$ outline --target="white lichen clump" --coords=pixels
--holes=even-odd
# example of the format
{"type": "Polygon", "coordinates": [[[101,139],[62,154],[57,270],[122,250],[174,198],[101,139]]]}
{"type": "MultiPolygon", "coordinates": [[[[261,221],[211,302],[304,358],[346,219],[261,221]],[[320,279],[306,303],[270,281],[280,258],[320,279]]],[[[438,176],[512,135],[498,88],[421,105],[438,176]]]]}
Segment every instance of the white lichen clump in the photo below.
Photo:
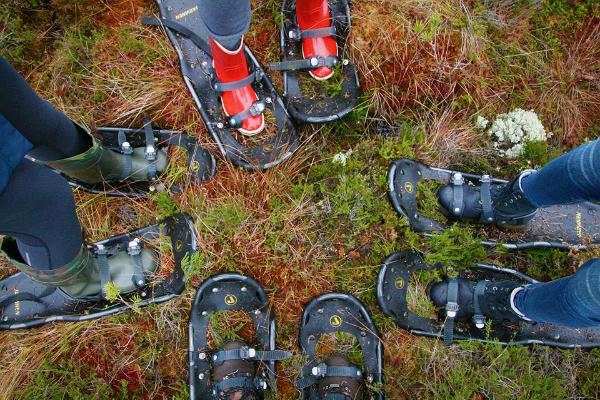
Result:
{"type": "Polygon", "coordinates": [[[332,163],[336,164],[340,164],[343,166],[345,166],[347,162],[348,157],[352,154],[352,150],[351,149],[346,152],[341,152],[337,153],[333,156],[332,163]]]}
{"type": "MultiPolygon", "coordinates": [[[[523,154],[525,147],[528,142],[545,142],[552,134],[545,131],[544,127],[536,114],[533,110],[527,111],[518,108],[508,113],[499,115],[493,122],[488,132],[495,137],[494,147],[500,151],[500,154],[507,158],[515,158],[523,154]]],[[[477,122],[479,126],[479,118],[477,122]]]]}
{"type": "Polygon", "coordinates": [[[481,116],[477,116],[476,124],[477,128],[481,129],[482,130],[488,127],[489,121],[485,118],[481,116]]]}

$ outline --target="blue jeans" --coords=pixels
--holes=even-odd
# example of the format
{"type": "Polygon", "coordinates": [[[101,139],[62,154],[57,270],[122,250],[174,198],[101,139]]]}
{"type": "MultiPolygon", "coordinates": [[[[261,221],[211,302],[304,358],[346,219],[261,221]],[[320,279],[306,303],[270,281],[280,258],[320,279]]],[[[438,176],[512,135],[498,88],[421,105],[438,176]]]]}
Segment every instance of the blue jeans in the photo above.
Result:
{"type": "Polygon", "coordinates": [[[528,318],[539,323],[551,323],[572,328],[600,327],[600,259],[593,259],[588,261],[571,276],[545,283],[538,283],[529,285],[516,294],[514,301],[516,308],[528,318]]]}
{"type": "MultiPolygon", "coordinates": [[[[538,323],[551,323],[573,328],[579,328],[600,326],[600,259],[593,259],[585,263],[574,275],[546,283],[531,284],[517,293],[514,300],[516,308],[529,318],[538,323]]],[[[522,188],[525,195],[532,204],[538,207],[587,201],[600,201],[600,138],[592,142],[583,145],[552,161],[536,172],[524,178],[522,182],[522,188]]]]}
{"type": "Polygon", "coordinates": [[[522,189],[529,202],[538,208],[554,205],[575,203],[583,201],[600,201],[600,139],[585,144],[557,158],[532,174],[523,178],[522,183],[522,189]]]}

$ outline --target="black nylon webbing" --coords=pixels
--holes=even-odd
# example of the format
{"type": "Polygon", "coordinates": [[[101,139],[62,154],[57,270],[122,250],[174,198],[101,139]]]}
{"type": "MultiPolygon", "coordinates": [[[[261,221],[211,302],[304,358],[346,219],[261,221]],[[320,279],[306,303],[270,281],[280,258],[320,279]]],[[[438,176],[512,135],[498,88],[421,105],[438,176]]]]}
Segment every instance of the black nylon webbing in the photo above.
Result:
{"type": "Polygon", "coordinates": [[[483,175],[480,180],[481,184],[480,189],[480,194],[482,209],[483,210],[481,215],[480,222],[485,224],[489,224],[494,221],[492,201],[491,198],[491,177],[488,175],[483,175]]]}
{"type": "Polygon", "coordinates": [[[455,278],[451,278],[448,280],[447,297],[447,303],[446,307],[447,313],[446,320],[444,326],[444,342],[446,346],[450,346],[452,344],[454,327],[454,321],[456,314],[458,310],[458,280],[455,278]]]}
{"type": "Polygon", "coordinates": [[[159,19],[152,17],[142,17],[142,24],[147,25],[160,26],[164,26],[189,39],[197,46],[207,54],[211,55],[210,45],[205,41],[198,35],[190,29],[183,25],[177,22],[171,20],[163,19],[159,19]]]}

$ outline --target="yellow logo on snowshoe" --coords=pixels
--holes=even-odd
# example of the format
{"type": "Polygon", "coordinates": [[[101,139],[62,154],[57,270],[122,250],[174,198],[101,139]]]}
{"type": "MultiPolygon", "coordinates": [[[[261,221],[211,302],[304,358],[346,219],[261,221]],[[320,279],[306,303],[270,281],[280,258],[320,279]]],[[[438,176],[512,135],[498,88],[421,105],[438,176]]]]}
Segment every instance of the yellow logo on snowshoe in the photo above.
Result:
{"type": "Polygon", "coordinates": [[[193,13],[198,11],[198,6],[195,6],[175,16],[175,19],[178,20],[187,16],[193,13]]]}
{"type": "MultiPolygon", "coordinates": [[[[15,310],[15,316],[20,316],[20,301],[16,301],[14,304],[15,310]]],[[[15,288],[14,290],[14,294],[17,295],[19,294],[19,290],[15,288]]]]}
{"type": "Polygon", "coordinates": [[[234,295],[229,294],[225,296],[224,301],[226,305],[231,306],[237,304],[237,297],[234,295]]]}
{"type": "Polygon", "coordinates": [[[404,286],[404,279],[400,277],[396,279],[395,283],[395,287],[398,289],[402,289],[404,286]]]}
{"type": "Polygon", "coordinates": [[[405,189],[408,193],[412,193],[414,188],[413,183],[411,182],[406,182],[405,185],[405,189]]]}
{"type": "Polygon", "coordinates": [[[341,317],[337,315],[333,315],[332,317],[331,315],[329,322],[331,326],[336,328],[342,325],[342,319],[341,317]]]}

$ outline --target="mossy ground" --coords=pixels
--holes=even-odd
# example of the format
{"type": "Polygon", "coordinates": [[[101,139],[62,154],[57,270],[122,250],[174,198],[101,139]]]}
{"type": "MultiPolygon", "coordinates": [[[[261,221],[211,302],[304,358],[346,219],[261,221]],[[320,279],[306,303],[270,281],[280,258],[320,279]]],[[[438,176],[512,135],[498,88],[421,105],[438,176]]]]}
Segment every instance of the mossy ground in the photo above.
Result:
{"type": "MultiPolygon", "coordinates": [[[[209,275],[230,270],[250,275],[264,285],[276,314],[279,347],[297,352],[298,325],[303,306],[316,294],[337,289],[357,295],[371,310],[385,348],[385,389],[389,399],[592,399],[600,397],[599,351],[564,351],[540,347],[509,347],[464,343],[448,349],[438,342],[409,335],[380,313],[375,301],[375,280],[381,261],[392,252],[408,248],[428,251],[428,261],[448,261],[455,269],[481,259],[508,264],[545,279],[568,275],[595,252],[572,254],[544,250],[512,255],[498,250],[485,251],[474,241],[472,231],[459,227],[436,240],[424,240],[409,230],[387,201],[385,176],[391,159],[412,156],[428,163],[474,171],[484,170],[506,177],[525,166],[538,165],[600,133],[600,4],[595,0],[555,0],[498,2],[443,0],[408,1],[366,0],[354,3],[352,36],[349,46],[359,70],[364,93],[360,106],[344,120],[324,126],[303,127],[304,146],[287,163],[263,173],[245,173],[220,160],[216,178],[171,199],[160,194],[147,200],[126,200],[76,193],[77,211],[89,240],[97,240],[147,224],[181,209],[194,216],[200,237],[200,252],[188,261],[189,286],[182,296],[169,302],[113,317],[77,324],[55,324],[32,330],[0,333],[0,399],[187,399],[187,320],[195,288],[209,275]],[[498,157],[487,136],[474,127],[477,114],[490,119],[515,107],[535,110],[548,130],[555,133],[548,145],[529,149],[527,157],[509,162],[498,157]],[[346,165],[331,162],[335,153],[348,153],[346,165]]],[[[140,26],[140,17],[158,11],[151,0],[7,0],[0,7],[0,51],[42,96],[79,123],[99,125],[139,125],[146,113],[161,127],[183,130],[197,136],[204,145],[216,150],[180,77],[178,61],[163,31],[140,26]]],[[[245,38],[263,64],[278,60],[278,1],[255,0],[252,28],[245,38]]],[[[291,384],[303,360],[296,356],[279,366],[280,399],[299,398],[291,384]]],[[[238,315],[227,321],[212,321],[215,342],[246,335],[238,315]]],[[[359,361],[351,342],[344,338],[329,338],[323,349],[345,348],[359,361]]],[[[180,164],[169,168],[167,179],[186,181],[180,164]]],[[[431,189],[423,199],[428,215],[437,215],[431,189]]],[[[424,312],[432,311],[421,297],[414,302],[424,312]]],[[[273,80],[280,86],[280,76],[273,74],[273,80]]],[[[3,262],[2,273],[10,271],[3,262]]]]}

